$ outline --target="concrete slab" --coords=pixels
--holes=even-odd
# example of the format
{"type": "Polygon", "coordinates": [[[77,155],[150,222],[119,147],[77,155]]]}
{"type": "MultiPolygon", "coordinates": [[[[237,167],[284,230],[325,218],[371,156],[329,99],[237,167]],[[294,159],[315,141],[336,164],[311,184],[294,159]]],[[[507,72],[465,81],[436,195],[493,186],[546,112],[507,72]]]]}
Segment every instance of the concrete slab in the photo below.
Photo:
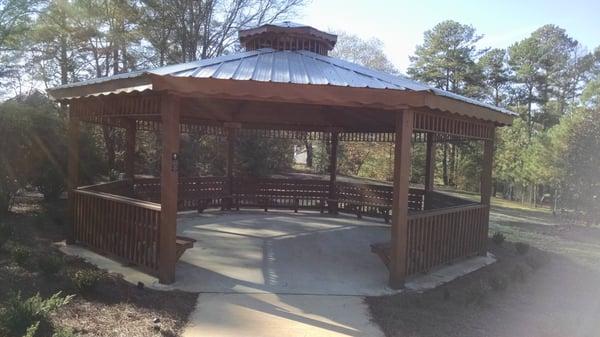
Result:
{"type": "Polygon", "coordinates": [[[253,294],[200,294],[197,307],[190,317],[182,337],[238,337],[242,336],[263,337],[298,337],[302,336],[321,337],[362,336],[377,337],[383,337],[381,330],[370,321],[367,307],[364,303],[362,297],[347,296],[299,295],[253,294]]]}
{"type": "Polygon", "coordinates": [[[409,279],[405,282],[405,287],[406,289],[419,292],[435,288],[441,285],[449,282],[457,278],[468,274],[486,266],[496,262],[496,259],[493,254],[489,253],[485,256],[481,256],[469,258],[453,264],[437,268],[424,275],[420,275],[409,279]]]}
{"type": "Polygon", "coordinates": [[[390,228],[381,222],[358,220],[353,217],[341,215],[334,217],[312,212],[293,213],[289,212],[211,212],[204,214],[179,217],[177,233],[196,239],[195,247],[187,251],[182,257],[176,271],[176,283],[171,286],[186,291],[228,293],[251,293],[352,295],[373,296],[389,294],[395,292],[387,287],[388,273],[386,268],[376,255],[370,252],[370,243],[388,240],[390,228]]]}

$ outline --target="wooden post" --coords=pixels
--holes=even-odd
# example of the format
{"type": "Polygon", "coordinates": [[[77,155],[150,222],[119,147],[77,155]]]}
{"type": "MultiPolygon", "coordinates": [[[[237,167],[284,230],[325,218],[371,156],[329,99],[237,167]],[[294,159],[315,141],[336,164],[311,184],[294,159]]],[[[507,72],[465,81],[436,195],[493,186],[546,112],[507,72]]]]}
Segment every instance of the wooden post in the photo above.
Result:
{"type": "Polygon", "coordinates": [[[331,143],[330,160],[330,169],[329,192],[329,201],[328,199],[329,213],[332,214],[337,214],[338,210],[337,195],[336,181],[337,171],[337,158],[339,138],[339,132],[335,131],[331,133],[331,138],[330,145],[331,143]]]}
{"type": "Polygon", "coordinates": [[[235,129],[231,127],[226,127],[227,135],[227,149],[226,170],[227,180],[226,187],[226,191],[227,199],[222,201],[224,202],[223,209],[231,209],[233,205],[233,177],[234,157],[235,135],[235,129]]]}
{"type": "Polygon", "coordinates": [[[133,182],[135,171],[135,160],[136,138],[136,120],[132,119],[127,121],[126,132],[126,140],[125,163],[125,178],[133,182]]]}
{"type": "Polygon", "coordinates": [[[487,255],[487,242],[489,226],[489,216],[491,199],[492,183],[493,158],[494,146],[494,139],[489,140],[485,140],[483,144],[483,166],[481,174],[481,184],[480,188],[481,194],[481,204],[488,206],[487,213],[485,216],[485,221],[483,225],[484,229],[482,235],[484,236],[482,239],[483,244],[480,251],[480,255],[484,256],[487,255]]]}
{"type": "Polygon", "coordinates": [[[435,161],[436,149],[434,141],[435,133],[427,133],[426,156],[425,175],[424,188],[425,192],[424,203],[424,207],[426,210],[432,208],[431,201],[431,193],[434,189],[435,167],[435,161]]]}
{"type": "Polygon", "coordinates": [[[404,286],[404,280],[406,276],[408,253],[407,247],[408,223],[408,205],[409,183],[411,160],[411,143],[413,128],[414,112],[411,110],[405,110],[396,114],[395,139],[394,175],[393,190],[392,219],[391,237],[390,276],[389,284],[393,288],[400,288],[404,286]]]}
{"type": "Polygon", "coordinates": [[[74,233],[74,217],[73,190],[77,188],[79,183],[79,157],[80,151],[79,147],[80,137],[80,122],[78,117],[73,113],[70,107],[68,138],[68,177],[67,181],[68,199],[68,204],[69,216],[66,231],[66,243],[71,244],[75,242],[74,233]]]}
{"type": "Polygon", "coordinates": [[[177,96],[165,95],[161,99],[162,143],[161,170],[161,219],[159,233],[159,279],[160,283],[167,284],[174,282],[175,278],[175,268],[177,260],[176,255],[176,229],[178,186],[178,164],[180,133],[180,100],[177,96]]]}

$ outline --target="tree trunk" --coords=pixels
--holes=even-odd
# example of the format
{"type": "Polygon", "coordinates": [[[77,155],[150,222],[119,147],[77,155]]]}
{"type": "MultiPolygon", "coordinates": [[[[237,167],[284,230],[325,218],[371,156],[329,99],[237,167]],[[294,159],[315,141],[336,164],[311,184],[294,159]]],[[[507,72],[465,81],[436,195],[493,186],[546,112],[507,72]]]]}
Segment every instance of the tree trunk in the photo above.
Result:
{"type": "Polygon", "coordinates": [[[443,162],[442,160],[443,166],[443,182],[445,186],[448,186],[449,184],[448,173],[448,144],[446,143],[444,143],[443,150],[443,162]]]}
{"type": "Polygon", "coordinates": [[[112,130],[110,126],[102,126],[104,140],[105,140],[106,151],[107,155],[108,175],[109,177],[115,166],[115,160],[116,156],[114,136],[112,130]]]}
{"type": "Polygon", "coordinates": [[[311,141],[307,140],[305,140],[306,154],[306,167],[311,168],[313,167],[313,146],[311,141]]]}

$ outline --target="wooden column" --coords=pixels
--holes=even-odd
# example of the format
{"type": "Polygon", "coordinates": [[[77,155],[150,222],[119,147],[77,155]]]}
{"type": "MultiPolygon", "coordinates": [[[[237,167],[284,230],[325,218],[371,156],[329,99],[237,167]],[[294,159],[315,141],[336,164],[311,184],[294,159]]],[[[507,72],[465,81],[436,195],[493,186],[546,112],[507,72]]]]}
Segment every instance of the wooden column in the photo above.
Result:
{"type": "Polygon", "coordinates": [[[329,213],[332,214],[337,214],[338,210],[337,195],[336,181],[337,173],[337,162],[338,152],[339,136],[339,132],[335,131],[331,133],[331,139],[330,143],[331,147],[330,152],[330,169],[329,192],[329,201],[328,199],[329,213]]]}
{"type": "Polygon", "coordinates": [[[177,260],[176,255],[176,225],[178,194],[178,170],[180,131],[180,100],[177,96],[165,95],[161,98],[162,144],[161,169],[161,214],[159,246],[159,279],[160,283],[167,284],[174,282],[175,278],[175,268],[177,260]]]}
{"type": "Polygon", "coordinates": [[[134,176],[135,172],[135,160],[136,138],[136,121],[133,119],[127,121],[126,132],[125,171],[125,175],[126,179],[133,181],[134,176]]]}
{"type": "Polygon", "coordinates": [[[70,112],[68,135],[68,172],[67,187],[69,200],[68,204],[69,216],[66,231],[66,241],[68,245],[74,243],[74,220],[73,216],[74,212],[73,195],[73,190],[77,188],[79,184],[79,159],[80,151],[79,147],[80,137],[80,122],[77,116],[75,116],[73,112],[70,112]]]}
{"type": "Polygon", "coordinates": [[[425,201],[424,209],[431,209],[431,193],[434,189],[435,167],[435,161],[436,149],[434,141],[435,133],[428,133],[427,136],[426,152],[425,179],[424,183],[425,197],[425,201]]]}
{"type": "MultiPolygon", "coordinates": [[[[493,158],[494,146],[494,139],[483,141],[483,165],[481,175],[481,184],[480,188],[481,194],[481,204],[490,206],[491,201],[492,183],[493,158]]],[[[480,255],[484,256],[487,255],[487,242],[489,226],[489,206],[487,212],[485,219],[482,242],[484,243],[481,248],[480,255]]]]}
{"type": "Polygon", "coordinates": [[[393,193],[392,216],[390,264],[390,278],[389,283],[392,288],[400,288],[404,286],[404,280],[406,276],[408,253],[407,247],[408,221],[408,205],[409,181],[411,162],[411,143],[413,128],[414,112],[411,110],[405,110],[396,114],[395,139],[395,145],[393,193]]]}
{"type": "Polygon", "coordinates": [[[236,130],[239,127],[234,127],[234,125],[229,124],[225,124],[227,135],[227,146],[226,169],[226,188],[225,192],[227,196],[227,198],[223,200],[223,209],[231,209],[233,205],[233,179],[234,157],[236,130]]]}

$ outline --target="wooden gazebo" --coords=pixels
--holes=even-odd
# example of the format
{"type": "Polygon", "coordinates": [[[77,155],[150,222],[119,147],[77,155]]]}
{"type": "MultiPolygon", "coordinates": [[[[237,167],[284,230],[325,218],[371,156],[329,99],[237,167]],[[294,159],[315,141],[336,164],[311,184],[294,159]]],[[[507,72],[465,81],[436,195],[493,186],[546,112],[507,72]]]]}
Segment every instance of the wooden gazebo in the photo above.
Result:
{"type": "Polygon", "coordinates": [[[355,213],[391,219],[391,243],[373,247],[388,264],[391,287],[401,287],[407,276],[468,256],[486,254],[495,127],[511,124],[512,112],[427,86],[408,79],[383,73],[327,56],[337,37],[309,27],[285,22],[243,31],[239,34],[245,52],[145,71],[132,72],[53,88],[49,92],[53,98],[69,106],[69,196],[72,219],[69,224],[68,243],[78,243],[132,264],[158,277],[161,283],[174,282],[177,259],[192,242],[176,235],[177,211],[215,207],[234,209],[242,207],[312,209],[355,213]],[[234,177],[232,168],[234,139],[242,134],[287,138],[307,138],[325,140],[331,147],[331,174],[329,180],[267,179],[234,177]],[[81,121],[126,129],[126,179],[92,186],[79,186],[79,133],[81,121]],[[481,177],[481,202],[476,203],[435,192],[433,186],[436,143],[466,140],[480,141],[483,146],[483,164],[481,177]],[[337,145],[339,141],[395,142],[395,151],[393,188],[389,186],[343,183],[336,180],[337,145]],[[193,132],[218,136],[229,144],[227,174],[223,177],[178,177],[180,134],[193,132]],[[140,179],[134,176],[136,130],[160,131],[162,141],[161,174],[157,179],[140,179]],[[427,143],[425,189],[410,189],[411,143],[419,140],[427,143]]]}

